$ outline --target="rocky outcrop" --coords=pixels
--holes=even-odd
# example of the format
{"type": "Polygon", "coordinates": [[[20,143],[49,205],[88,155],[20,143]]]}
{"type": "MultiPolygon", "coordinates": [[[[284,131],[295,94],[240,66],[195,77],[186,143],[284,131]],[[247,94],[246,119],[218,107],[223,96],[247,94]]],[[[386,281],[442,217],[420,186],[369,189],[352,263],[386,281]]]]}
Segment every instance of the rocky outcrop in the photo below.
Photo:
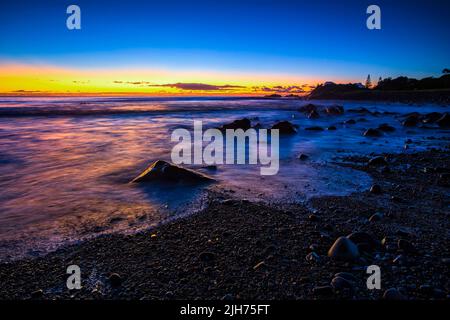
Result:
{"type": "Polygon", "coordinates": [[[162,160],[158,160],[153,163],[147,168],[139,175],[130,182],[134,183],[155,181],[172,182],[199,183],[211,181],[209,182],[214,181],[214,179],[202,174],[189,169],[183,168],[173,164],[167,162],[162,160]]]}

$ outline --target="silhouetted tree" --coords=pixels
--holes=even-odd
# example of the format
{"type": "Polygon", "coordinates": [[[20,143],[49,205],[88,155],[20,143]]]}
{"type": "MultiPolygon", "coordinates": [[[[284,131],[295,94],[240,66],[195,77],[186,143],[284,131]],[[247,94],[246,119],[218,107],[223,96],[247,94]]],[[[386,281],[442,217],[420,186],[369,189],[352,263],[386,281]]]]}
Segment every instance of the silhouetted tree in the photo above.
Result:
{"type": "Polygon", "coordinates": [[[449,74],[450,73],[450,69],[446,68],[444,69],[443,69],[442,73],[445,74],[449,74]]]}
{"type": "Polygon", "coordinates": [[[370,74],[369,74],[366,80],[365,87],[369,89],[372,87],[371,78],[370,79],[370,74]]]}

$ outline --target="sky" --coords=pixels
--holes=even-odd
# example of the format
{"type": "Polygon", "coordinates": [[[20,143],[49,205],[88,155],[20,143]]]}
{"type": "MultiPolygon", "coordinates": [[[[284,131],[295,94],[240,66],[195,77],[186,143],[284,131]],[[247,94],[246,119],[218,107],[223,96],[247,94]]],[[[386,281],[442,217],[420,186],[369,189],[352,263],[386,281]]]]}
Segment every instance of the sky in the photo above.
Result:
{"type": "Polygon", "coordinates": [[[364,82],[369,73],[375,81],[380,77],[394,77],[402,75],[413,77],[439,76],[442,69],[450,67],[449,21],[450,1],[443,0],[375,1],[334,0],[294,1],[279,0],[177,1],[141,1],[47,0],[33,1],[16,0],[0,2],[0,93],[35,94],[53,93],[88,94],[102,93],[171,95],[230,94],[242,95],[271,93],[302,94],[326,80],[340,83],[364,82]],[[69,30],[66,26],[66,7],[76,3],[81,9],[81,30],[69,30]],[[381,30],[370,30],[366,28],[367,6],[377,4],[381,9],[381,30]]]}

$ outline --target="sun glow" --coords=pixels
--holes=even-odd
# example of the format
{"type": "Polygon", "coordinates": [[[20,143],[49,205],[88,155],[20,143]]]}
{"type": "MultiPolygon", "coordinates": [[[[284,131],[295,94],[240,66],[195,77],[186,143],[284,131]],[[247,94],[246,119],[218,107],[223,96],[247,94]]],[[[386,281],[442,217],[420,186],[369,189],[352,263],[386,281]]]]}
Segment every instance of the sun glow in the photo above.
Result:
{"type": "Polygon", "coordinates": [[[291,75],[281,74],[267,74],[231,72],[204,70],[175,70],[126,68],[106,69],[99,68],[79,69],[39,64],[7,63],[0,63],[0,93],[5,95],[75,95],[115,94],[146,95],[257,95],[278,93],[302,95],[310,91],[313,86],[320,82],[318,79],[308,79],[291,75]]]}

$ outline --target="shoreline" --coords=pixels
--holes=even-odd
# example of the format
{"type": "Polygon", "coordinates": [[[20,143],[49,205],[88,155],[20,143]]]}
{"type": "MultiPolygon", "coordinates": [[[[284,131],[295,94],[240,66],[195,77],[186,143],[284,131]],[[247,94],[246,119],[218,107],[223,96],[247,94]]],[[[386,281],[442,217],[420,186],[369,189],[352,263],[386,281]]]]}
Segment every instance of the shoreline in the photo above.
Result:
{"type": "Polygon", "coordinates": [[[450,262],[449,239],[449,148],[408,154],[385,155],[389,164],[385,167],[367,166],[368,157],[348,157],[346,165],[367,172],[381,188],[380,195],[367,191],[344,196],[330,196],[311,199],[308,204],[265,204],[230,198],[224,194],[210,192],[206,208],[199,212],[133,235],[110,234],[65,247],[41,257],[24,259],[0,264],[0,299],[28,299],[32,297],[47,299],[142,299],[149,300],[172,299],[363,299],[380,299],[386,289],[397,288],[406,299],[449,299],[450,284],[446,274],[450,262]],[[337,238],[356,232],[367,232],[379,245],[384,237],[386,242],[376,248],[361,248],[361,257],[356,261],[335,261],[327,256],[327,251],[337,238]],[[368,290],[365,286],[366,275],[365,266],[376,263],[382,269],[381,282],[382,290],[368,290]],[[73,263],[79,265],[82,273],[82,289],[69,291],[66,287],[66,268],[73,263]],[[341,272],[351,273],[351,287],[338,289],[330,284],[335,274],[341,272]],[[398,247],[397,241],[401,239],[405,240],[415,249],[410,251],[398,247]],[[111,273],[119,276],[119,285],[110,278],[111,273]]]}

